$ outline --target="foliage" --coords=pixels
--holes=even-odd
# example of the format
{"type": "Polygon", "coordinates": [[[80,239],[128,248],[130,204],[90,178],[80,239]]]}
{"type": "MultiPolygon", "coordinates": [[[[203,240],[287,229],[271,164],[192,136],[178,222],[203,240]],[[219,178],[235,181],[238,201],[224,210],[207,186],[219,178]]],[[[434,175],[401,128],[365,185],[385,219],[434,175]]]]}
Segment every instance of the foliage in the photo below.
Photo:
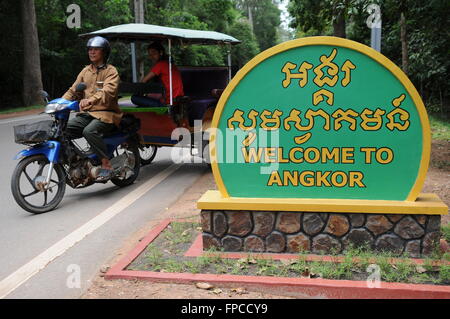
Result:
{"type": "Polygon", "coordinates": [[[233,3],[228,0],[206,0],[198,1],[198,0],[193,2],[198,4],[192,7],[192,13],[201,21],[207,24],[209,30],[213,30],[219,32],[227,33],[230,27],[235,20],[238,14],[234,8],[233,3]]]}
{"type": "Polygon", "coordinates": [[[406,24],[408,59],[408,75],[418,90],[429,111],[433,113],[440,113],[441,117],[450,117],[450,105],[449,78],[450,61],[447,56],[450,51],[450,30],[446,27],[450,13],[450,7],[446,0],[433,0],[427,1],[413,0],[290,0],[289,11],[293,18],[291,26],[296,28],[298,37],[317,35],[333,35],[333,23],[340,14],[344,15],[346,26],[345,30],[348,38],[368,45],[370,45],[370,29],[365,25],[369,14],[366,11],[368,4],[377,4],[381,6],[382,20],[382,53],[398,65],[402,65],[402,49],[400,35],[400,15],[405,14],[406,24]]]}
{"type": "Polygon", "coordinates": [[[21,91],[17,89],[22,87],[22,68],[20,64],[22,60],[23,51],[22,34],[20,19],[20,1],[0,1],[0,29],[2,32],[2,40],[0,43],[0,51],[1,55],[0,64],[0,85],[1,89],[0,104],[0,108],[8,108],[21,105],[21,91]]]}
{"type": "MultiPolygon", "coordinates": [[[[53,97],[62,95],[73,82],[83,66],[89,63],[87,57],[86,42],[79,39],[78,35],[117,24],[130,23],[132,18],[128,0],[109,0],[100,2],[86,0],[77,2],[81,11],[81,29],[69,29],[66,25],[66,20],[69,15],[66,11],[67,6],[74,2],[70,0],[35,0],[41,51],[41,65],[44,88],[53,97]]],[[[116,46],[112,43],[112,52],[110,62],[115,65],[129,65],[129,52],[120,45],[116,46]],[[127,64],[118,63],[127,59],[127,64]]]]}
{"type": "Polygon", "coordinates": [[[246,18],[250,19],[249,15],[252,15],[250,23],[252,23],[251,30],[253,29],[255,35],[259,46],[262,51],[275,45],[278,43],[278,27],[280,24],[280,11],[273,1],[269,0],[237,0],[236,2],[238,6],[243,12],[246,18]]]}
{"type": "Polygon", "coordinates": [[[291,26],[305,32],[312,30],[319,34],[324,34],[325,31],[330,31],[329,27],[341,17],[346,20],[353,15],[359,15],[359,9],[365,4],[366,0],[291,0],[290,2],[289,11],[293,18],[291,26]]]}
{"type": "MultiPolygon", "coordinates": [[[[409,66],[408,75],[424,100],[429,111],[433,113],[439,113],[441,117],[450,117],[450,84],[448,80],[450,65],[448,54],[450,50],[450,30],[442,27],[447,24],[450,8],[445,0],[433,0],[424,2],[419,0],[402,0],[406,20],[409,66]]],[[[385,41],[382,46],[382,52],[397,64],[401,64],[401,52],[399,48],[400,35],[399,26],[399,7],[397,2],[392,0],[386,0],[382,2],[383,22],[383,30],[385,41]]]]}
{"type": "Polygon", "coordinates": [[[249,25],[244,22],[236,22],[232,27],[228,33],[243,42],[237,46],[232,47],[232,58],[236,66],[240,68],[248,61],[256,55],[260,51],[254,35],[251,30],[249,25]]]}
{"type": "MultiPolygon", "coordinates": [[[[156,24],[165,26],[185,28],[201,30],[211,30],[228,34],[233,36],[243,42],[231,49],[232,57],[232,63],[238,67],[242,67],[246,62],[259,52],[259,50],[256,40],[249,27],[241,19],[242,13],[236,9],[233,1],[229,0],[195,0],[191,1],[175,0],[169,1],[156,1],[148,2],[146,11],[147,23],[156,24]]],[[[227,48],[222,48],[215,46],[183,46],[174,48],[173,54],[175,62],[180,65],[190,65],[194,66],[201,65],[207,66],[218,65],[226,65],[227,48]]]]}
{"type": "MultiPolygon", "coordinates": [[[[134,0],[109,0],[101,1],[79,0],[75,3],[81,8],[81,27],[77,29],[69,29],[65,22],[71,13],[66,12],[68,5],[73,4],[73,0],[35,0],[36,14],[40,45],[42,77],[44,88],[53,97],[61,96],[73,82],[83,66],[89,63],[86,52],[85,41],[80,39],[78,35],[114,25],[134,22],[134,0]]],[[[259,1],[255,14],[255,34],[245,18],[245,13],[239,6],[236,0],[154,0],[144,1],[145,11],[145,23],[165,26],[216,31],[233,35],[243,43],[231,49],[233,70],[242,66],[260,51],[258,42],[264,43],[263,48],[274,45],[278,41],[276,30],[279,25],[279,9],[269,0],[259,1]]],[[[0,109],[21,106],[22,75],[21,62],[23,58],[23,43],[21,31],[20,8],[20,1],[1,1],[0,6],[0,28],[3,34],[3,40],[0,46],[2,57],[0,62],[2,95],[0,99],[0,109]]],[[[185,46],[175,43],[173,49],[174,61],[180,65],[226,65],[228,48],[213,46],[185,46]]],[[[122,80],[131,82],[131,68],[130,45],[114,41],[109,62],[117,67],[122,80]]],[[[146,57],[145,46],[141,46],[142,55],[146,57]]],[[[144,63],[146,70],[150,65],[146,58],[144,63]]]]}
{"type": "Polygon", "coordinates": [[[443,235],[443,237],[446,241],[450,243],[450,223],[449,223],[445,225],[442,225],[441,227],[441,231],[443,235]]]}

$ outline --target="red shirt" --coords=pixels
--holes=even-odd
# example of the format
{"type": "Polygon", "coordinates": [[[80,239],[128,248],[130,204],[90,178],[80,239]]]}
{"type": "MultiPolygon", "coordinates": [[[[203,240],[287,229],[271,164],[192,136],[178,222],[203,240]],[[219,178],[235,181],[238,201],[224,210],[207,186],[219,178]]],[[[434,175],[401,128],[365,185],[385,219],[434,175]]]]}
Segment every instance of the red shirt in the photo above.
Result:
{"type": "MultiPolygon", "coordinates": [[[[155,75],[159,76],[164,86],[166,94],[165,99],[166,104],[170,104],[170,89],[169,68],[169,64],[167,60],[160,60],[153,66],[151,70],[155,75]]],[[[181,75],[178,69],[172,63],[172,90],[173,94],[172,95],[173,99],[179,96],[184,96],[183,86],[182,82],[181,75]]]]}

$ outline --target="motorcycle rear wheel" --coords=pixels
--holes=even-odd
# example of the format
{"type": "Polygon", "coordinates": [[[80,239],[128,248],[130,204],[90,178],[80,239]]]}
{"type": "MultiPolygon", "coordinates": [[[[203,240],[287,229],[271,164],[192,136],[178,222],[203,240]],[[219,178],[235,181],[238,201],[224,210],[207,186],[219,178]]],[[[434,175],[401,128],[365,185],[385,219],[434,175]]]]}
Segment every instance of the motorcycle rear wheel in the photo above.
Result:
{"type": "MultiPolygon", "coordinates": [[[[140,154],[139,149],[137,145],[129,145],[125,150],[133,153],[135,160],[135,165],[133,169],[133,173],[130,177],[126,178],[120,178],[116,177],[111,179],[111,182],[117,186],[122,187],[124,187],[133,184],[139,174],[141,163],[140,158],[140,154]]],[[[120,147],[116,151],[118,156],[120,147]]]]}
{"type": "Polygon", "coordinates": [[[41,181],[45,180],[49,167],[45,171],[45,167],[49,165],[49,160],[43,155],[34,155],[21,160],[16,167],[12,175],[11,184],[11,190],[14,198],[19,206],[30,213],[37,214],[45,213],[54,209],[59,205],[64,196],[66,184],[65,173],[61,165],[57,164],[54,165],[50,181],[50,187],[44,191],[39,190],[36,185],[41,181]],[[57,187],[55,196],[48,202],[48,195],[55,192],[54,187],[57,187]],[[39,205],[36,203],[42,202],[38,199],[43,196],[43,204],[39,205]],[[33,167],[36,162],[39,167],[33,167]],[[30,172],[33,168],[35,172],[30,172]],[[27,168],[29,169],[27,173],[27,168]]]}

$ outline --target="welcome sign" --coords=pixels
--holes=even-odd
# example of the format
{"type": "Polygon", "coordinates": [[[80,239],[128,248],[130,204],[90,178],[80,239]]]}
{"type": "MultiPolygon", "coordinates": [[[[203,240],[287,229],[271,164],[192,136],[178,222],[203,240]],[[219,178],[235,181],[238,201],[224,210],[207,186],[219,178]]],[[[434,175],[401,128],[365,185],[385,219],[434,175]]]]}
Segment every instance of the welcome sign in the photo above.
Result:
{"type": "Polygon", "coordinates": [[[423,185],[430,155],[430,130],[427,115],[422,101],[416,90],[404,73],[384,56],[369,47],[349,40],[332,37],[311,37],[286,42],[265,51],[254,58],[242,68],[227,87],[218,103],[212,123],[213,130],[210,141],[211,163],[215,179],[222,197],[253,198],[360,199],[368,200],[415,201],[423,185]]]}

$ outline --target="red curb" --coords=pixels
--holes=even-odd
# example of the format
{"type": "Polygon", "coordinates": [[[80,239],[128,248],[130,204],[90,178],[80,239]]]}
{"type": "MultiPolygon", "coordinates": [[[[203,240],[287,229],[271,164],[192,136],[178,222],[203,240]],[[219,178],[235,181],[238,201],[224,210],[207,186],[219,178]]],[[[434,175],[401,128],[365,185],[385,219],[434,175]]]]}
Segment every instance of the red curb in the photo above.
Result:
{"type": "Polygon", "coordinates": [[[148,233],[148,235],[142,239],[138,245],[129,253],[114,266],[110,268],[110,269],[105,276],[105,279],[109,273],[126,272],[124,269],[134,261],[142,252],[173,220],[169,218],[165,219],[148,233]]]}
{"type": "MultiPolygon", "coordinates": [[[[277,291],[297,297],[329,298],[338,299],[342,298],[351,299],[450,299],[450,286],[424,285],[380,282],[380,287],[374,288],[369,288],[366,281],[359,281],[298,278],[255,276],[226,275],[179,273],[167,273],[144,271],[134,271],[124,270],[133,260],[137,258],[148,245],[171,223],[172,219],[165,219],[150,232],[136,247],[105,274],[105,279],[121,279],[134,280],[139,279],[153,282],[180,283],[207,282],[218,285],[230,287],[242,286],[266,289],[270,288],[272,293],[277,291]]],[[[190,253],[198,253],[199,245],[199,236],[190,249],[190,253]]]]}
{"type": "Polygon", "coordinates": [[[199,257],[203,255],[203,249],[202,234],[199,234],[195,239],[193,243],[189,248],[184,255],[186,257],[199,257]]]}

